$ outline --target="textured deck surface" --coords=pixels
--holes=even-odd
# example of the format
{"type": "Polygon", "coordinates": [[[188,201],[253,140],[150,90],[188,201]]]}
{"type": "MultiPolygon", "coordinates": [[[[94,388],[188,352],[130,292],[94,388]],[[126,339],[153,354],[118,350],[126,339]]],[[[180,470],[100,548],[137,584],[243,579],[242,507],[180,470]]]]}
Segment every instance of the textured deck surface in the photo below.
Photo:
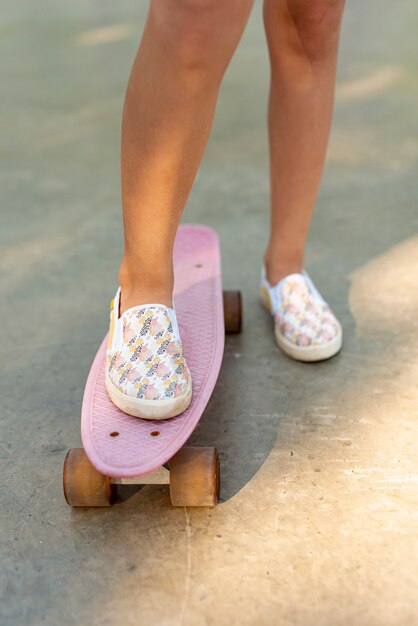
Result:
{"type": "Polygon", "coordinates": [[[123,413],[109,400],[104,380],[107,337],[102,343],[93,363],[86,387],[82,410],[82,435],[83,445],[93,465],[103,474],[116,477],[131,477],[149,472],[165,463],[189,438],[201,416],[214,388],[221,364],[224,344],[224,328],[219,245],[217,233],[208,227],[192,225],[184,225],[179,228],[176,240],[174,255],[175,267],[175,305],[186,358],[192,375],[193,389],[192,403],[183,414],[168,420],[142,420],[123,413]],[[117,431],[119,436],[110,436],[117,431]]]}

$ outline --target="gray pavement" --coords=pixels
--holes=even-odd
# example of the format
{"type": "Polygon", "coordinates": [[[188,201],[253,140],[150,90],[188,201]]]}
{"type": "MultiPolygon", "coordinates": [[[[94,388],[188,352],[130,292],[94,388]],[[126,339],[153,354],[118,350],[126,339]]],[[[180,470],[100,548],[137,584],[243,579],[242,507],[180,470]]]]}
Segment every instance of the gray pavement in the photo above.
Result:
{"type": "Polygon", "coordinates": [[[222,467],[222,503],[214,510],[173,509],[165,487],[147,487],[108,510],[71,510],[63,500],[61,471],[66,449],[80,445],[79,416],[83,390],[90,363],[107,326],[109,299],[114,292],[122,242],[119,185],[119,127],[124,90],[145,13],[145,2],[6,2],[2,6],[0,50],[2,145],[0,234],[1,350],[1,625],[218,626],[415,626],[418,622],[416,575],[418,564],[418,359],[416,348],[418,325],[418,214],[416,204],[418,76],[416,37],[418,6],[411,0],[395,3],[385,0],[348,3],[341,51],[335,120],[325,175],[308,246],[306,266],[344,324],[344,352],[329,362],[310,366],[290,361],[274,347],[270,321],[257,301],[259,266],[268,226],[268,189],[265,117],[268,69],[258,5],[222,88],[213,134],[183,219],[210,224],[221,233],[225,287],[242,289],[245,300],[245,328],[241,337],[228,338],[219,385],[191,442],[219,447],[222,467]]]}

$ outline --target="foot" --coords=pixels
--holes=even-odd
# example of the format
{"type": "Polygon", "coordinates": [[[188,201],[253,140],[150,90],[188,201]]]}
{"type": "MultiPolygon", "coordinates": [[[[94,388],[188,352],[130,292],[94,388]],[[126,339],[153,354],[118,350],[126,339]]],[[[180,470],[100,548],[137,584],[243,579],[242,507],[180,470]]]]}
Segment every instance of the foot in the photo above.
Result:
{"type": "Polygon", "coordinates": [[[342,331],[341,326],[328,305],[317,290],[306,272],[290,274],[274,285],[269,284],[263,269],[261,283],[261,300],[274,318],[276,342],[286,355],[300,361],[318,361],[330,358],[340,351],[342,344],[342,331]]]}
{"type": "Polygon", "coordinates": [[[143,304],[129,308],[119,315],[121,290],[119,288],[111,305],[109,338],[107,351],[106,374],[106,387],[112,401],[122,411],[133,416],[148,419],[164,419],[173,417],[183,412],[190,405],[192,394],[192,386],[190,373],[185,360],[174,309],[161,304],[143,304]]]}

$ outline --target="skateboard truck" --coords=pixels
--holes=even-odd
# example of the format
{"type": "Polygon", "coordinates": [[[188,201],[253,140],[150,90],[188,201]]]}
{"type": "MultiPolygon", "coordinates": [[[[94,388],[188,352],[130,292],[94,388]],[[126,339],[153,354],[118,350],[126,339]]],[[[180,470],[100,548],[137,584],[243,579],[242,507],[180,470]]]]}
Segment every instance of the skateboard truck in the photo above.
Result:
{"type": "Polygon", "coordinates": [[[79,448],[69,449],[64,464],[63,480],[64,494],[68,504],[79,507],[101,507],[114,505],[117,494],[117,485],[146,485],[150,484],[169,485],[171,504],[175,506],[187,506],[210,507],[216,506],[219,497],[220,481],[220,467],[217,449],[212,447],[184,447],[174,455],[167,465],[141,476],[126,478],[114,478],[101,475],[92,465],[83,449],[79,448]]]}

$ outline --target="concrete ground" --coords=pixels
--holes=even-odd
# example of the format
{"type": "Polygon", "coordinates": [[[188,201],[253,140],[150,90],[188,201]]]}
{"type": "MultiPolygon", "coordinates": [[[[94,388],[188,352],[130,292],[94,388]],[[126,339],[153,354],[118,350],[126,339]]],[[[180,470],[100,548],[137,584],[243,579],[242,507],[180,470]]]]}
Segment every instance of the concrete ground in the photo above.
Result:
{"type": "Polygon", "coordinates": [[[216,226],[222,238],[225,287],[242,289],[245,300],[245,327],[242,336],[227,339],[223,370],[213,398],[192,440],[194,444],[218,446],[222,464],[222,503],[214,510],[173,509],[165,487],[147,487],[108,510],[71,510],[63,500],[61,471],[66,449],[80,445],[79,414],[85,380],[96,349],[107,328],[108,302],[114,291],[121,244],[119,177],[119,128],[124,89],[147,7],[142,2],[6,1],[2,8],[0,69],[2,90],[1,255],[1,449],[2,626],[38,625],[327,626],[410,626],[418,624],[416,577],[418,562],[418,357],[416,347],[418,327],[418,213],[416,207],[418,68],[416,52],[417,3],[374,0],[347,3],[339,70],[336,115],[325,175],[307,251],[307,268],[344,324],[344,351],[330,362],[310,366],[290,361],[274,347],[270,321],[257,301],[259,266],[269,221],[265,119],[268,69],[258,4],[224,83],[213,134],[183,219],[216,226]]]}

